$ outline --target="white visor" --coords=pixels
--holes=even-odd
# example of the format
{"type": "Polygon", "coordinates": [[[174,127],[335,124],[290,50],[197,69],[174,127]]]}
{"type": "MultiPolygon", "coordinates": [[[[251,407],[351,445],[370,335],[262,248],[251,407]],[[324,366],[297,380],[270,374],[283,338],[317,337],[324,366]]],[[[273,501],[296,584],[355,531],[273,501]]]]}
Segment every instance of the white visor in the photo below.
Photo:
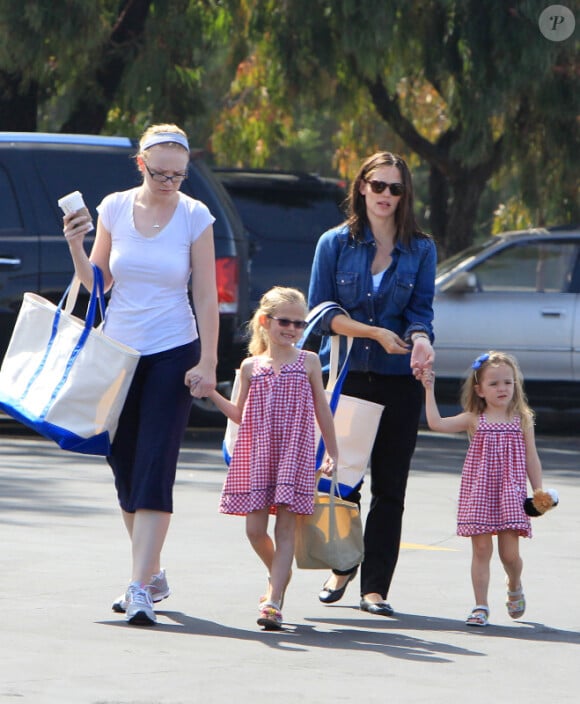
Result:
{"type": "Polygon", "coordinates": [[[152,135],[146,139],[141,148],[144,151],[156,145],[167,143],[175,143],[180,145],[189,151],[189,146],[187,138],[178,133],[168,132],[159,132],[152,135]]]}

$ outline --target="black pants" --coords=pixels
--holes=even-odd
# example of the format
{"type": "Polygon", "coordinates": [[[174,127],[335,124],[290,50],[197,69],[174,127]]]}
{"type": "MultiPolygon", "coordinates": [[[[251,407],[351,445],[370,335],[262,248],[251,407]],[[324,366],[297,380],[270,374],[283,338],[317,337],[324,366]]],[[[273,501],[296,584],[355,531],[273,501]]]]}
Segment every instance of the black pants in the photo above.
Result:
{"type": "MultiPolygon", "coordinates": [[[[378,593],[386,600],[398,558],[406,487],[411,459],[415,448],[423,397],[422,385],[411,376],[391,376],[368,373],[352,372],[346,377],[342,393],[385,405],[371,456],[371,500],[364,533],[365,556],[361,568],[361,594],[378,593]]],[[[346,499],[360,504],[360,491],[355,489],[346,499]]]]}
{"type": "Polygon", "coordinates": [[[120,417],[119,424],[108,461],[113,471],[120,506],[124,511],[132,513],[140,509],[156,510],[171,513],[173,509],[173,489],[180,446],[187,423],[192,402],[190,391],[184,383],[185,372],[196,364],[200,357],[200,339],[191,343],[165,351],[141,357],[120,417]]]}

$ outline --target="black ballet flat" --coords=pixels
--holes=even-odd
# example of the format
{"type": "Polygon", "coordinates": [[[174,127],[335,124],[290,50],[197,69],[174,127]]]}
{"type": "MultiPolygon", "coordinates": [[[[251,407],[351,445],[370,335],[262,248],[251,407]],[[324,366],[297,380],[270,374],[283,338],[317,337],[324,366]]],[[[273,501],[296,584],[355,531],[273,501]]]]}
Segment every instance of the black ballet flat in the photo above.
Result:
{"type": "Polygon", "coordinates": [[[375,603],[362,598],[360,602],[360,609],[367,612],[372,614],[386,616],[391,618],[394,614],[394,610],[391,605],[385,602],[381,602],[375,603]]]}
{"type": "Polygon", "coordinates": [[[348,578],[341,588],[333,590],[324,585],[318,597],[322,603],[329,604],[339,601],[343,596],[349,583],[354,579],[358,571],[358,565],[353,572],[348,575],[348,578]]]}

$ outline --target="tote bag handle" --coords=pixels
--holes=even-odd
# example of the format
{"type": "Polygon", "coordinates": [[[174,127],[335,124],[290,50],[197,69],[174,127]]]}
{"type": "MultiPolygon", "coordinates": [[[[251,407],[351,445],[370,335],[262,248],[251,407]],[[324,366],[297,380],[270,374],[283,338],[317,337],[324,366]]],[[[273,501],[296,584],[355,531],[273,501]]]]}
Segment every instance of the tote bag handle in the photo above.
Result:
{"type": "MultiPolygon", "coordinates": [[[[93,271],[93,283],[91,295],[85,318],[85,328],[94,326],[96,315],[96,307],[99,306],[101,320],[104,320],[104,315],[106,307],[104,292],[104,279],[101,269],[94,264],[91,263],[93,271]]],[[[58,305],[59,310],[62,309],[66,314],[71,314],[76,304],[81,284],[80,279],[75,274],[71,282],[65,291],[58,305]]]]}
{"type": "MultiPolygon", "coordinates": [[[[344,381],[348,372],[348,362],[354,338],[345,335],[347,341],[345,358],[339,372],[340,335],[331,335],[330,365],[327,389],[332,394],[328,403],[334,416],[339,401],[344,381]]],[[[319,304],[310,311],[306,318],[307,325],[301,338],[295,346],[301,349],[316,326],[327,312],[335,308],[350,318],[349,313],[337,303],[332,301],[327,301],[319,304]]],[[[320,466],[324,457],[325,447],[322,437],[317,450],[316,467],[320,466]]],[[[336,479],[332,490],[333,496],[338,490],[338,484],[336,479]]]]}
{"type": "MultiPolygon", "coordinates": [[[[42,413],[45,415],[62,387],[66,381],[71,368],[78,355],[84,346],[95,321],[97,304],[99,305],[102,320],[104,317],[105,304],[104,297],[104,279],[101,271],[96,265],[92,264],[93,272],[93,285],[86,316],[83,331],[71,353],[65,372],[59,383],[55,385],[54,391],[42,413]]],[[[36,380],[43,371],[46,362],[51,352],[57,336],[62,312],[69,314],[75,306],[80,286],[80,279],[75,275],[63,295],[56,309],[53,320],[51,332],[44,354],[37,368],[30,378],[26,387],[23,392],[22,397],[26,397],[36,380]]]]}

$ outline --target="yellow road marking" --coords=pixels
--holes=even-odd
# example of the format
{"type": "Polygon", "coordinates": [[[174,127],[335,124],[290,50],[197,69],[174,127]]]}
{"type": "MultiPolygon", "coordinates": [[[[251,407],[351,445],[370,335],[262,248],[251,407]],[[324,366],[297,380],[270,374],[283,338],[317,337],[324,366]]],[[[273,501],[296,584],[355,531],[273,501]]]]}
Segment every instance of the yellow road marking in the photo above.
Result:
{"type": "Polygon", "coordinates": [[[404,549],[419,550],[444,551],[459,551],[456,549],[451,548],[429,545],[402,542],[400,547],[404,549]]]}

